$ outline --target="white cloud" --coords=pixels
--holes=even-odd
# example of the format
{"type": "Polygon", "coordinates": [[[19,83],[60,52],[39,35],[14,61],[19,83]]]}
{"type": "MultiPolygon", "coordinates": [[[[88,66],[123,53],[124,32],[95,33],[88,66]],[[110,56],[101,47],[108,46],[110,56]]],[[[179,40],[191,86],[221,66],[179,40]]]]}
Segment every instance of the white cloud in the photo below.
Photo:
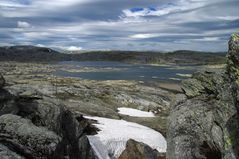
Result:
{"type": "Polygon", "coordinates": [[[13,7],[16,8],[20,8],[25,6],[19,3],[13,2],[12,2],[8,0],[3,0],[1,1],[0,2],[0,7],[3,8],[9,8],[7,7],[11,8],[13,7]]]}
{"type": "Polygon", "coordinates": [[[66,49],[69,51],[77,51],[82,50],[82,47],[72,46],[71,46],[66,49]]]}
{"type": "Polygon", "coordinates": [[[42,44],[38,44],[35,46],[40,47],[46,47],[46,46],[42,44]]]}
{"type": "Polygon", "coordinates": [[[79,4],[86,3],[88,1],[92,1],[90,0],[52,0],[48,1],[44,0],[34,0],[33,2],[32,0],[32,5],[34,6],[38,6],[45,5],[41,7],[45,8],[58,7],[72,6],[70,5],[79,4]]]}
{"type": "Polygon", "coordinates": [[[31,26],[28,22],[22,21],[18,21],[17,23],[17,27],[20,28],[30,28],[31,26]]]}
{"type": "Polygon", "coordinates": [[[120,17],[121,19],[131,17],[137,17],[154,16],[161,16],[181,11],[185,11],[197,8],[202,6],[205,5],[205,1],[201,0],[179,0],[179,1],[175,3],[171,3],[161,6],[160,6],[153,8],[141,8],[138,10],[126,9],[122,11],[123,13],[120,17]]]}
{"type": "Polygon", "coordinates": [[[232,21],[230,20],[235,20],[239,19],[239,16],[221,16],[216,18],[223,20],[227,20],[232,21]]]}
{"type": "Polygon", "coordinates": [[[141,39],[152,38],[157,37],[160,35],[158,34],[135,34],[128,37],[136,39],[141,39]]]}
{"type": "Polygon", "coordinates": [[[40,32],[34,31],[30,32],[24,32],[23,35],[28,38],[34,39],[47,37],[51,36],[51,33],[49,32],[42,32],[38,31],[40,32]]]}
{"type": "Polygon", "coordinates": [[[218,37],[204,37],[200,39],[194,39],[194,41],[208,41],[209,42],[218,41],[221,39],[218,37]]]}

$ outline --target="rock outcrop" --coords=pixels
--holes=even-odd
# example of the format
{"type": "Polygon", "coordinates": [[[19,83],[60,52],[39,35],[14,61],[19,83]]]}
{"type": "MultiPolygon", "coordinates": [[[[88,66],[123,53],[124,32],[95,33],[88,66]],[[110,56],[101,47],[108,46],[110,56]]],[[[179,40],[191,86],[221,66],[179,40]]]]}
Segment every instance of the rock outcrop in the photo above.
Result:
{"type": "Polygon", "coordinates": [[[0,155],[2,159],[25,159],[25,158],[12,151],[9,149],[7,149],[9,148],[1,144],[0,145],[0,155]]]}
{"type": "Polygon", "coordinates": [[[126,148],[122,153],[119,158],[120,159],[165,159],[165,154],[162,154],[160,153],[156,150],[154,150],[147,145],[143,143],[135,141],[136,140],[131,139],[127,141],[126,148]]]}
{"type": "Polygon", "coordinates": [[[239,105],[239,34],[233,34],[230,40],[229,45],[227,68],[216,72],[212,72],[208,71],[195,73],[192,78],[183,82],[182,89],[187,97],[188,98],[176,101],[174,106],[172,106],[168,124],[167,143],[168,141],[167,155],[167,159],[235,159],[239,158],[239,115],[238,111],[239,105]]]}
{"type": "Polygon", "coordinates": [[[60,141],[61,139],[57,134],[52,131],[50,131],[43,127],[38,127],[33,124],[30,120],[21,118],[20,116],[9,114],[4,115],[0,116],[0,127],[1,137],[0,142],[5,145],[26,157],[27,158],[40,158],[46,156],[50,158],[53,156],[55,150],[57,145],[60,141]]]}
{"type": "MultiPolygon", "coordinates": [[[[82,159],[94,159],[95,157],[93,150],[90,145],[86,135],[94,134],[95,130],[88,121],[81,116],[76,116],[64,106],[62,101],[43,96],[35,96],[35,94],[26,94],[18,96],[13,95],[3,88],[0,88],[0,155],[6,158],[40,158],[62,159],[66,158],[75,159],[81,158],[82,159]]],[[[5,79],[1,76],[3,83],[5,83],[5,79]]]]}

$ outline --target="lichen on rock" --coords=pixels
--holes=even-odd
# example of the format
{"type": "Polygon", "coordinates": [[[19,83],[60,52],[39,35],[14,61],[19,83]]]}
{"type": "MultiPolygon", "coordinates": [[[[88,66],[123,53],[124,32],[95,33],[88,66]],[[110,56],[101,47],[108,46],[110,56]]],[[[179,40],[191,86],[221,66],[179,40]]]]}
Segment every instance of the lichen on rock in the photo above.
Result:
{"type": "Polygon", "coordinates": [[[191,79],[183,82],[183,89],[188,98],[182,102],[178,103],[172,107],[169,118],[168,124],[167,143],[168,141],[167,156],[168,159],[184,159],[182,158],[193,159],[235,159],[239,158],[239,119],[238,121],[239,111],[239,34],[236,33],[231,36],[229,43],[229,50],[227,56],[227,69],[215,72],[198,72],[193,75],[191,79]]]}
{"type": "Polygon", "coordinates": [[[4,143],[8,145],[12,145],[11,147],[17,148],[19,144],[22,148],[20,151],[21,153],[27,155],[25,156],[36,158],[40,158],[46,156],[52,156],[55,150],[58,143],[60,142],[61,138],[55,133],[46,129],[46,128],[42,127],[38,127],[33,124],[30,120],[21,118],[22,117],[10,114],[8,114],[0,116],[0,130],[1,134],[5,134],[5,137],[1,137],[1,141],[4,143]]]}
{"type": "Polygon", "coordinates": [[[227,67],[228,75],[229,73],[231,79],[235,82],[235,83],[239,88],[239,34],[237,33],[233,33],[229,41],[229,49],[227,57],[228,57],[227,62],[227,67]]]}

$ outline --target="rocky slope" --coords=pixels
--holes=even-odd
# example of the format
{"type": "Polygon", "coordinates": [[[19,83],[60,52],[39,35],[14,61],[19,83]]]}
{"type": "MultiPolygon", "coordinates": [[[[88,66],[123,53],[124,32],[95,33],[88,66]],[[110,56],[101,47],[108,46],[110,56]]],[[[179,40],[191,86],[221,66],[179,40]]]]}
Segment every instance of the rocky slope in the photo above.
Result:
{"type": "Polygon", "coordinates": [[[88,121],[81,116],[75,116],[63,105],[56,100],[44,96],[40,97],[22,95],[16,96],[8,92],[4,87],[5,82],[4,78],[0,75],[0,158],[13,159],[17,158],[21,159],[28,158],[40,158],[45,159],[50,158],[61,159],[65,158],[78,159],[78,158],[91,159],[95,158],[93,151],[86,136],[95,132],[94,128],[88,123],[88,121]]]}
{"type": "MultiPolygon", "coordinates": [[[[29,96],[37,98],[41,98],[43,96],[58,100],[74,113],[80,112],[81,114],[116,119],[122,119],[140,124],[151,128],[160,132],[165,135],[166,133],[166,116],[168,116],[169,104],[174,97],[174,93],[160,88],[160,86],[156,83],[154,84],[140,83],[136,81],[115,80],[109,81],[81,80],[83,79],[60,77],[53,76],[55,69],[61,69],[62,65],[28,63],[6,62],[0,62],[0,70],[7,82],[6,89],[16,96],[29,96]],[[148,112],[149,111],[153,112],[156,116],[152,118],[135,117],[119,114],[117,109],[122,107],[133,108],[148,112]]],[[[79,68],[78,71],[80,71],[85,68],[79,68]]]]}
{"type": "MultiPolygon", "coordinates": [[[[174,97],[174,93],[161,89],[155,83],[153,86],[135,81],[97,81],[83,80],[75,78],[57,77],[53,75],[55,70],[61,68],[62,66],[55,64],[25,63],[11,62],[0,62],[0,72],[5,76],[0,78],[1,91],[0,100],[0,125],[7,125],[0,129],[0,141],[1,147],[0,154],[7,158],[36,158],[62,158],[63,155],[66,158],[94,158],[96,150],[88,140],[85,135],[99,135],[101,131],[96,132],[96,128],[89,124],[93,122],[95,126],[100,126],[100,121],[97,125],[95,119],[87,120],[81,116],[93,116],[104,117],[104,119],[116,119],[128,125],[130,121],[146,126],[147,131],[151,128],[158,131],[158,135],[160,131],[165,136],[166,128],[166,117],[168,113],[169,104],[174,97]],[[132,116],[119,112],[118,108],[130,108],[136,110],[140,110],[145,113],[153,114],[153,117],[132,116]]],[[[150,153],[154,151],[150,149],[150,143],[146,151],[137,151],[134,155],[143,156],[147,159],[150,153]]],[[[165,148],[160,156],[165,156],[165,148]]],[[[145,133],[139,133],[138,138],[145,133]]],[[[122,140],[121,136],[115,139],[122,140]]],[[[120,157],[125,159],[128,155],[120,157]]],[[[79,72],[84,68],[79,68],[79,72]]],[[[163,136],[165,146],[166,143],[163,136]]],[[[127,142],[128,138],[123,142],[127,142]]],[[[143,144],[141,146],[148,146],[143,144]]]]}
{"type": "Polygon", "coordinates": [[[168,141],[167,158],[171,159],[235,159],[239,158],[239,118],[238,114],[239,102],[239,34],[233,34],[229,42],[229,49],[227,57],[227,68],[216,72],[207,71],[195,73],[192,78],[183,82],[183,86],[182,88],[185,94],[178,95],[178,97],[173,104],[169,118],[168,124],[167,143],[168,141]]]}

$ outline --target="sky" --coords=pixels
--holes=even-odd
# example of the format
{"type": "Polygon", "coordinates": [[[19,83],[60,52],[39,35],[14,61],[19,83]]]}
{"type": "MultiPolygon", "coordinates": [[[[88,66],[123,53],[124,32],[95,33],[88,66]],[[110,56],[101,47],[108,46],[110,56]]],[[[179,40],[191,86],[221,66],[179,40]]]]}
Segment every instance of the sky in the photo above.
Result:
{"type": "Polygon", "coordinates": [[[0,0],[0,46],[19,45],[31,45],[64,49],[72,51],[79,50],[134,50],[141,51],[145,50],[160,51],[187,50],[210,51],[227,51],[227,42],[231,34],[235,32],[239,32],[239,0],[0,0]]]}

